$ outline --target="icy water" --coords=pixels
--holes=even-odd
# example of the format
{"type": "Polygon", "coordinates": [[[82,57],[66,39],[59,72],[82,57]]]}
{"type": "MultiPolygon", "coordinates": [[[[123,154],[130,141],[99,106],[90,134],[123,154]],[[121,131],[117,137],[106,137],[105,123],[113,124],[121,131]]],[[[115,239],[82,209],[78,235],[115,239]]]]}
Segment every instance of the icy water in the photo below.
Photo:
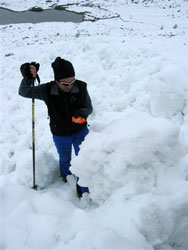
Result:
{"type": "Polygon", "coordinates": [[[8,9],[2,8],[0,8],[0,25],[12,24],[19,23],[31,23],[50,22],[74,22],[78,23],[83,21],[85,19],[84,18],[83,14],[80,14],[64,10],[51,9],[39,11],[30,11],[30,10],[18,12],[19,11],[12,11],[8,9]]]}

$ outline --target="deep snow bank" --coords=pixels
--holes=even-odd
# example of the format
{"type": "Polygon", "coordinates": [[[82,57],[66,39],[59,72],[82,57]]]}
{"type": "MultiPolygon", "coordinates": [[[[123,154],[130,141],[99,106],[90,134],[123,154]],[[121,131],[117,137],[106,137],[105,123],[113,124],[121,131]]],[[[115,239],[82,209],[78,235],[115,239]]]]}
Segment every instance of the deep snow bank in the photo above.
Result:
{"type": "Polygon", "coordinates": [[[124,186],[126,191],[125,194],[131,194],[131,195],[150,192],[156,188],[158,188],[158,174],[166,169],[170,167],[177,167],[177,163],[181,156],[182,156],[183,150],[179,140],[179,130],[177,126],[164,119],[153,117],[147,113],[134,111],[130,109],[124,113],[125,117],[120,120],[113,120],[110,125],[99,133],[100,132],[91,132],[83,146],[81,151],[79,157],[74,159],[71,169],[73,172],[80,176],[80,183],[90,188],[91,196],[94,200],[103,201],[107,200],[111,194],[124,186]]]}
{"type": "Polygon", "coordinates": [[[156,118],[146,113],[130,110],[124,113],[125,117],[120,120],[114,120],[111,125],[99,132],[92,131],[81,147],[81,151],[79,157],[73,160],[71,169],[75,174],[80,176],[80,184],[89,187],[90,191],[90,197],[100,205],[102,213],[105,217],[105,221],[110,228],[112,223],[118,233],[125,235],[129,235],[124,227],[125,224],[129,229],[134,223],[138,231],[142,233],[151,244],[157,249],[167,249],[171,246],[185,250],[188,243],[186,235],[188,224],[187,218],[188,214],[187,199],[187,157],[185,153],[184,145],[181,141],[180,132],[178,126],[162,118],[156,118]]]}

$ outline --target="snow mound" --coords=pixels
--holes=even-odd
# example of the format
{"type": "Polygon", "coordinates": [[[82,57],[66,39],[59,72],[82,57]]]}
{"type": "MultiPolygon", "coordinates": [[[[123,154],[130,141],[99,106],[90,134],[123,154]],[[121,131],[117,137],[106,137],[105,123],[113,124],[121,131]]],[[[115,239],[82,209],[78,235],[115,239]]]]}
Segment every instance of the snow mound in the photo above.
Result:
{"type": "Polygon", "coordinates": [[[186,94],[187,88],[186,73],[186,69],[181,66],[173,65],[169,68],[166,64],[162,70],[151,77],[151,83],[150,87],[151,95],[151,100],[150,104],[151,108],[151,113],[156,116],[162,116],[160,117],[170,118],[173,116],[177,116],[177,118],[181,117],[181,116],[186,104],[186,94]]]}
{"type": "Polygon", "coordinates": [[[91,192],[91,197],[99,202],[107,200],[111,194],[124,186],[127,194],[142,193],[148,192],[157,187],[157,173],[163,169],[174,166],[183,152],[181,149],[181,145],[178,139],[179,135],[179,130],[177,126],[162,118],[156,118],[146,113],[137,111],[129,110],[123,119],[112,121],[111,125],[99,133],[95,132],[91,132],[82,146],[79,157],[73,160],[72,164],[71,171],[80,177],[80,185],[88,186],[91,192]]]}

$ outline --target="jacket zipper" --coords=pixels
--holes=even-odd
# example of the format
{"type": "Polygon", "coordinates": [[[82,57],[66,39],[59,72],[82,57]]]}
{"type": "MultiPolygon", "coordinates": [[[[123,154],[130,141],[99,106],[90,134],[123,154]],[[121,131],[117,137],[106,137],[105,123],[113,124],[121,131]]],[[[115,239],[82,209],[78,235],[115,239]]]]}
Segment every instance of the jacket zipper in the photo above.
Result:
{"type": "Polygon", "coordinates": [[[67,133],[69,135],[70,128],[69,127],[69,111],[68,106],[69,98],[70,97],[66,96],[66,115],[67,115],[66,119],[67,133]]]}

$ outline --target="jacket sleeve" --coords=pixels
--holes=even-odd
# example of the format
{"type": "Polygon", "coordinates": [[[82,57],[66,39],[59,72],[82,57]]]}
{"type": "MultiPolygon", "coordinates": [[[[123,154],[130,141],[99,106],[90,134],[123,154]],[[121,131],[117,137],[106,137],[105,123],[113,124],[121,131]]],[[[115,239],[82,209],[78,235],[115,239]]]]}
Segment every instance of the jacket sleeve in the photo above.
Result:
{"type": "Polygon", "coordinates": [[[86,96],[85,103],[84,107],[80,108],[80,110],[84,115],[85,116],[87,117],[88,116],[92,113],[93,109],[91,101],[91,99],[87,90],[86,88],[86,96]]]}
{"type": "MultiPolygon", "coordinates": [[[[23,97],[30,98],[32,98],[32,80],[24,79],[23,79],[20,85],[18,93],[20,95],[23,97]]],[[[35,99],[39,99],[44,101],[47,102],[47,93],[46,84],[40,84],[42,85],[35,86],[34,89],[34,97],[35,99]]]]}

